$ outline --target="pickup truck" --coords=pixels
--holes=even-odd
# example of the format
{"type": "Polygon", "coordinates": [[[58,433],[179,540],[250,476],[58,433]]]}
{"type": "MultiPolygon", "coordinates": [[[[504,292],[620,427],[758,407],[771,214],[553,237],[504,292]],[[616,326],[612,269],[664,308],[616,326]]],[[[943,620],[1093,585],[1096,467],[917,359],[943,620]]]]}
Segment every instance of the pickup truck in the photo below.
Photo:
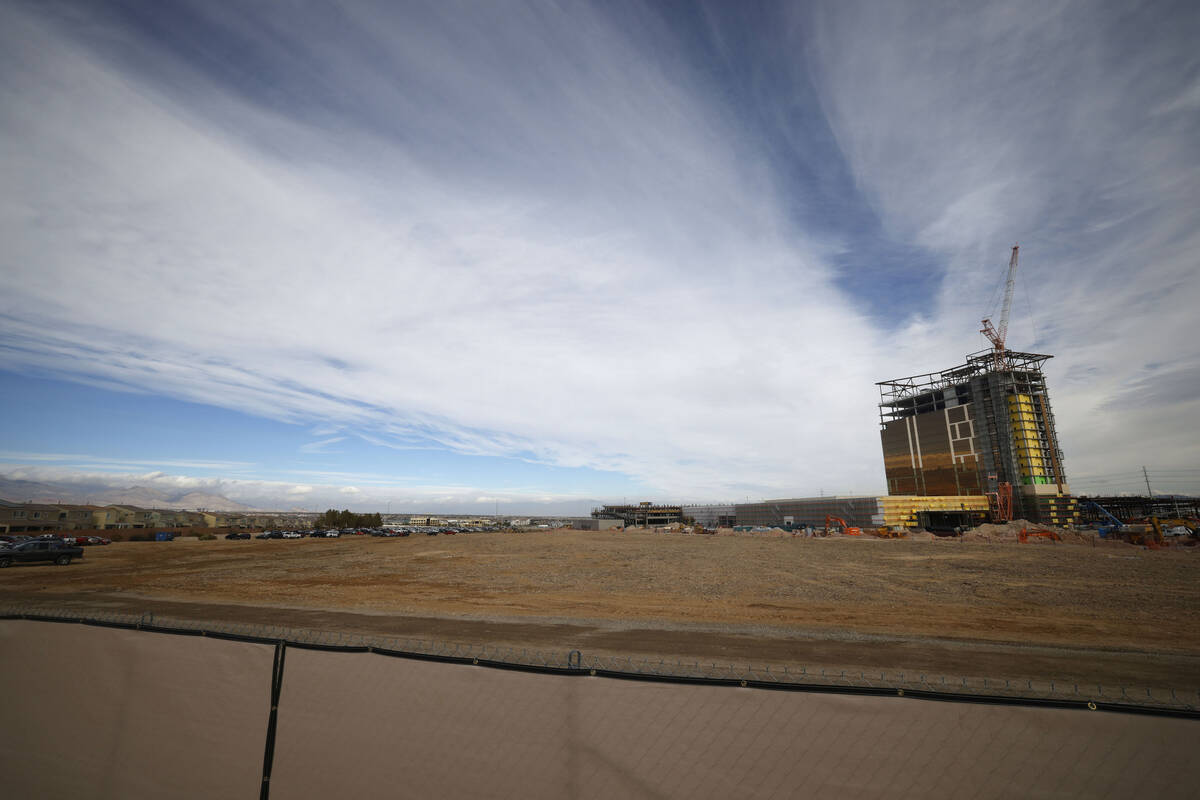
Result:
{"type": "Polygon", "coordinates": [[[68,565],[73,558],[83,558],[83,551],[81,547],[68,545],[57,539],[36,539],[0,549],[0,568],[9,567],[14,563],[21,562],[51,561],[59,565],[68,565]]]}

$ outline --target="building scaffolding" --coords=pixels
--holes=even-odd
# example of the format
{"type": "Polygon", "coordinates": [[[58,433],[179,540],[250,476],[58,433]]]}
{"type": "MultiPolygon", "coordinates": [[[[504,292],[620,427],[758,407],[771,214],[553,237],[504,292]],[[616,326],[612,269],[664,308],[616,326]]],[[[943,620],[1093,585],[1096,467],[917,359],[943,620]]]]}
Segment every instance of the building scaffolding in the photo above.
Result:
{"type": "Polygon", "coordinates": [[[1070,522],[1075,511],[1067,482],[1042,365],[1053,356],[1005,350],[1001,359],[993,348],[969,355],[964,363],[951,369],[878,382],[881,435],[889,495],[986,495],[1000,499],[1007,491],[1005,483],[1014,488],[1012,513],[1030,520],[1051,523],[1070,522]]]}
{"type": "Polygon", "coordinates": [[[683,520],[683,511],[681,506],[654,505],[649,502],[642,502],[635,505],[606,505],[591,512],[592,519],[621,519],[626,527],[648,527],[678,523],[683,520]]]}

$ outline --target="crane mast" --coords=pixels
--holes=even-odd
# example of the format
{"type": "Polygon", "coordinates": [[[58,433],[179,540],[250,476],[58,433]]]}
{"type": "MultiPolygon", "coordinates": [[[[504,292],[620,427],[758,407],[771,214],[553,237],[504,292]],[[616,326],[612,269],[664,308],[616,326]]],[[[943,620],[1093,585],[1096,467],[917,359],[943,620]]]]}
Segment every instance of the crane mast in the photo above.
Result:
{"type": "Polygon", "coordinates": [[[1018,263],[1018,256],[1019,246],[1015,244],[1012,248],[1010,262],[1008,267],[1005,291],[998,328],[993,326],[989,317],[982,320],[983,327],[981,331],[991,342],[994,348],[993,353],[997,369],[1004,368],[1006,348],[1005,344],[1015,283],[1015,275],[1018,263]]]}

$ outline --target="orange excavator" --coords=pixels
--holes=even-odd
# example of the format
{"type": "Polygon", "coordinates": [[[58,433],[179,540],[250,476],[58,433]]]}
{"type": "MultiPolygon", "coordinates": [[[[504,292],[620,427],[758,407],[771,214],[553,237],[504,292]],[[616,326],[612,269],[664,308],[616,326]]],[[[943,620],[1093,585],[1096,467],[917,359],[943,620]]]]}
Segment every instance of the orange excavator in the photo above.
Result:
{"type": "Polygon", "coordinates": [[[842,534],[853,536],[857,536],[861,535],[861,528],[850,526],[842,519],[832,515],[827,515],[825,523],[824,534],[829,535],[831,523],[836,523],[840,526],[842,534]]]}
{"type": "Polygon", "coordinates": [[[1046,529],[1029,529],[1023,528],[1019,534],[1019,541],[1024,544],[1031,538],[1045,538],[1054,541],[1061,541],[1059,534],[1052,530],[1046,529]]]}

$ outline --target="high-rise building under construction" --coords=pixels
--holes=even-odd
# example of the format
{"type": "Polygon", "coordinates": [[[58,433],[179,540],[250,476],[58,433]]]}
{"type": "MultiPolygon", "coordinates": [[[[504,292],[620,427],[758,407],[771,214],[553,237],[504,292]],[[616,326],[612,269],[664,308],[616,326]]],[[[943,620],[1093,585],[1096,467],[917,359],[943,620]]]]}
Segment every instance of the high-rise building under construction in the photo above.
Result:
{"type": "Polygon", "coordinates": [[[1071,499],[1042,366],[1052,356],[1011,351],[1004,345],[1018,251],[1013,247],[1001,323],[997,330],[985,319],[983,331],[993,343],[993,349],[969,355],[964,364],[942,371],[880,382],[880,418],[883,455],[889,495],[988,495],[994,515],[1002,519],[1020,518],[1050,524],[1063,524],[1075,521],[1075,500],[1071,499]]]}

